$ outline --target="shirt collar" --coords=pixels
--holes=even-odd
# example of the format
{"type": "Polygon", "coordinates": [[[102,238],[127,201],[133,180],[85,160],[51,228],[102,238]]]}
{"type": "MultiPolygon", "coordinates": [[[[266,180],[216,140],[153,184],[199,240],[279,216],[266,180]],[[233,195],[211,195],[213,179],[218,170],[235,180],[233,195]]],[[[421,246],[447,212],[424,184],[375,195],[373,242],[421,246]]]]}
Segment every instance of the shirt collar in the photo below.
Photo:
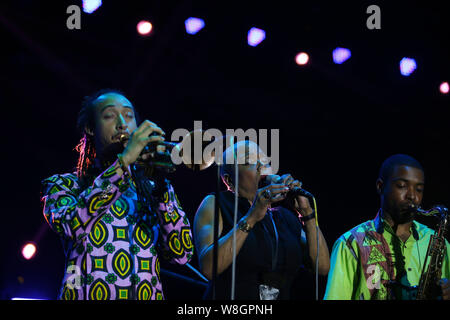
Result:
{"type": "MultiPolygon", "coordinates": [[[[374,222],[374,226],[377,233],[382,234],[385,230],[387,227],[387,231],[392,234],[395,234],[391,227],[385,220],[382,216],[382,209],[380,208],[376,216],[373,221],[374,222]]],[[[413,236],[413,237],[416,241],[419,240],[419,235],[417,230],[416,221],[413,220],[412,224],[411,225],[411,230],[410,230],[413,236]]]]}

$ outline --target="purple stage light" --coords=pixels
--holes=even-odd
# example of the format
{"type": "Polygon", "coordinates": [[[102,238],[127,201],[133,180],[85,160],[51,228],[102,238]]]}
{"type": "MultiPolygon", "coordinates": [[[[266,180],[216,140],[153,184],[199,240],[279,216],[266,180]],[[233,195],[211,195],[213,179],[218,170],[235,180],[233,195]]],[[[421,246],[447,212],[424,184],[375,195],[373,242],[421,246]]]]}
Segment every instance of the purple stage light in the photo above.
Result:
{"type": "Polygon", "coordinates": [[[86,13],[90,14],[94,12],[96,10],[102,5],[102,1],[100,0],[83,0],[82,3],[83,11],[86,13]]]}
{"type": "Polygon", "coordinates": [[[417,67],[416,61],[414,59],[405,57],[400,62],[400,73],[404,76],[408,76],[412,74],[415,70],[417,67]]]}
{"type": "Polygon", "coordinates": [[[205,25],[205,21],[199,18],[191,17],[185,21],[185,25],[186,31],[187,33],[192,35],[195,34],[201,30],[205,25]]]}
{"type": "Polygon", "coordinates": [[[333,52],[332,54],[334,63],[339,64],[341,64],[347,60],[351,57],[351,51],[349,50],[350,49],[337,47],[333,52]]]}
{"type": "Polygon", "coordinates": [[[265,31],[261,29],[253,27],[249,30],[247,39],[249,45],[254,47],[261,43],[265,38],[265,31]]]}

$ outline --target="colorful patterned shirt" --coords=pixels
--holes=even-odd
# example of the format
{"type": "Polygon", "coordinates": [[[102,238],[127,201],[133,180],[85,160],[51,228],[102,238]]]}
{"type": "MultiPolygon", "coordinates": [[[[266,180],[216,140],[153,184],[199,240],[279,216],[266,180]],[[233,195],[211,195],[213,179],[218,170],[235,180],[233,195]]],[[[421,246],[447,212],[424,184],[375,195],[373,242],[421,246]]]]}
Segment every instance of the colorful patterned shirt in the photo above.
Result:
{"type": "MultiPolygon", "coordinates": [[[[435,231],[415,221],[412,223],[410,236],[405,243],[397,236],[389,224],[378,214],[374,220],[370,220],[357,226],[340,237],[333,246],[331,258],[331,265],[324,300],[371,300],[398,299],[407,300],[414,299],[415,290],[410,287],[418,286],[423,267],[429,242],[435,231]],[[392,286],[392,281],[398,278],[401,285],[392,286]]],[[[450,245],[446,240],[446,251],[442,268],[442,278],[450,278],[450,264],[449,259],[450,245]]]]}
{"type": "Polygon", "coordinates": [[[92,185],[84,190],[80,189],[76,173],[57,174],[42,181],[42,187],[44,207],[43,211],[45,218],[53,230],[62,237],[66,258],[66,269],[60,294],[58,298],[76,300],[143,299],[160,300],[164,299],[162,285],[160,279],[160,256],[172,263],[185,264],[191,259],[193,252],[192,236],[188,219],[182,209],[172,186],[168,183],[155,213],[151,215],[150,208],[143,208],[137,200],[136,186],[127,173],[119,175],[116,171],[117,160],[93,181],[92,185]]]}

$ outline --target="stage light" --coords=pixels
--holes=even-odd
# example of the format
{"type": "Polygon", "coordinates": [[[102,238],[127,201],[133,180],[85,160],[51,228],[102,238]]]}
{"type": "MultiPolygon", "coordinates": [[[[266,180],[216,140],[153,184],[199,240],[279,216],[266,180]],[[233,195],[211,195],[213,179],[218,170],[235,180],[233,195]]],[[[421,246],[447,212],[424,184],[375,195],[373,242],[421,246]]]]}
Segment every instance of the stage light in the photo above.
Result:
{"type": "Polygon", "coordinates": [[[304,65],[308,63],[309,59],[309,58],[308,54],[304,52],[301,52],[296,55],[295,60],[298,65],[304,65]]]}
{"type": "Polygon", "coordinates": [[[205,25],[205,24],[204,20],[198,18],[192,17],[191,17],[186,20],[185,21],[185,25],[186,31],[187,33],[192,35],[195,34],[201,30],[205,25]]]}
{"type": "Polygon", "coordinates": [[[248,42],[249,45],[254,47],[261,43],[265,38],[265,31],[261,29],[253,27],[249,30],[247,38],[248,42]]]}
{"type": "Polygon", "coordinates": [[[415,70],[417,67],[416,61],[414,59],[405,57],[400,61],[400,73],[404,76],[408,76],[412,74],[415,70]]]}
{"type": "Polygon", "coordinates": [[[442,82],[440,85],[439,89],[442,94],[446,94],[448,93],[450,88],[449,87],[449,83],[447,82],[442,82]]]}
{"type": "Polygon", "coordinates": [[[29,260],[33,258],[34,257],[37,250],[36,245],[32,243],[27,243],[22,249],[22,254],[25,259],[29,260]]]}
{"type": "Polygon", "coordinates": [[[347,60],[351,57],[351,51],[349,50],[350,49],[337,47],[333,52],[332,54],[334,63],[339,64],[341,64],[347,60]]]}
{"type": "Polygon", "coordinates": [[[82,3],[83,11],[86,13],[90,14],[94,12],[96,10],[102,5],[102,1],[100,0],[83,0],[82,3]]]}
{"type": "Polygon", "coordinates": [[[138,33],[144,36],[149,34],[152,30],[152,24],[148,21],[142,20],[144,21],[140,21],[137,25],[137,29],[138,33]]]}

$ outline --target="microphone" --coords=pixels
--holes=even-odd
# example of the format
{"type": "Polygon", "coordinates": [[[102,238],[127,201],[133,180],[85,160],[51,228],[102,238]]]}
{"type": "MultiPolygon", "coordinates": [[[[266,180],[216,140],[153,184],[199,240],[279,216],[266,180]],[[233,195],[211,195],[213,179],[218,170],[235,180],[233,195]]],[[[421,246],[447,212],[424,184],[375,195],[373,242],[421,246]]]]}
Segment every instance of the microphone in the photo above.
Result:
{"type": "MultiPolygon", "coordinates": [[[[299,187],[294,187],[294,188],[288,191],[288,197],[295,197],[300,195],[311,199],[315,197],[312,194],[306,190],[299,187]]],[[[260,188],[266,186],[270,184],[270,182],[267,176],[265,178],[260,181],[259,186],[260,188]]],[[[281,177],[275,182],[276,183],[281,183],[281,177]]]]}
{"type": "Polygon", "coordinates": [[[311,199],[315,197],[309,192],[304,189],[298,187],[294,187],[293,189],[288,191],[288,195],[298,196],[298,195],[306,197],[311,199]]]}
{"type": "MultiPolygon", "coordinates": [[[[288,191],[288,197],[290,197],[303,196],[311,199],[315,197],[309,192],[299,187],[294,187],[294,188],[288,191]]],[[[281,176],[280,179],[278,179],[277,183],[281,183],[281,176]]]]}

